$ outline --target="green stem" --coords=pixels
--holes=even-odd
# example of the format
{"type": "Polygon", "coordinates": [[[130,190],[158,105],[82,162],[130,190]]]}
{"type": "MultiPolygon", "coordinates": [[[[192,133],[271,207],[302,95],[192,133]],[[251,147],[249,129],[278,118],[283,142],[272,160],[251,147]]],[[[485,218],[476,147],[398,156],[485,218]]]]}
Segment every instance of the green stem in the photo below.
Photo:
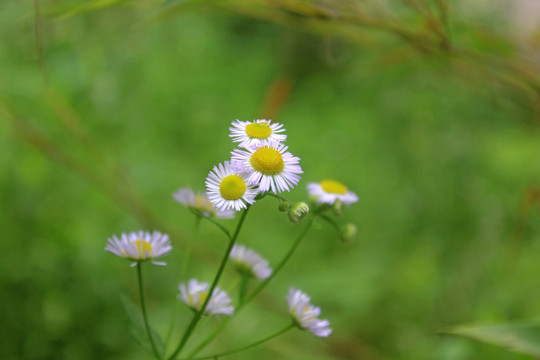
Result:
{"type": "Polygon", "coordinates": [[[208,216],[203,215],[201,212],[195,209],[190,209],[193,213],[201,218],[206,220],[217,226],[230,240],[231,236],[227,228],[220,223],[208,216]]]}
{"type": "Polygon", "coordinates": [[[206,356],[196,358],[193,360],[200,360],[211,359],[240,352],[256,346],[263,343],[268,341],[282,334],[296,326],[292,323],[275,333],[257,341],[246,346],[236,349],[227,351],[217,354],[206,356]]]}
{"type": "MultiPolygon", "coordinates": [[[[188,266],[190,259],[192,250],[197,239],[202,216],[204,216],[200,214],[195,213],[195,223],[193,233],[185,253],[184,259],[184,263],[180,274],[180,278],[183,282],[185,276],[187,272],[188,266]]],[[[165,338],[164,349],[164,353],[167,353],[168,347],[174,328],[178,314],[180,302],[175,299],[170,324],[165,338]]]]}
{"type": "Polygon", "coordinates": [[[151,334],[151,329],[148,320],[145,303],[143,291],[142,270],[142,264],[139,260],[137,263],[137,270],[139,289],[140,300],[143,317],[146,331],[155,356],[158,359],[160,359],[160,356],[151,334]]]}
{"type": "Polygon", "coordinates": [[[242,302],[248,290],[250,281],[252,276],[250,272],[248,271],[244,271],[244,272],[241,276],[241,280],[239,292],[239,303],[243,303],[242,302]]]}
{"type": "Polygon", "coordinates": [[[334,227],[340,234],[341,230],[339,226],[333,219],[328,216],[323,214],[319,214],[320,217],[334,227]]]}
{"type": "Polygon", "coordinates": [[[241,277],[235,277],[235,279],[229,284],[226,286],[221,287],[229,294],[230,294],[234,293],[236,288],[237,288],[240,283],[242,279],[241,277]]]}
{"type": "MultiPolygon", "coordinates": [[[[313,215],[297,238],[288,252],[279,264],[275,268],[272,274],[255,288],[237,307],[235,311],[235,315],[261,291],[262,291],[284,266],[295,252],[298,246],[309,230],[312,226],[318,212],[316,210],[313,215]]],[[[225,318],[218,327],[193,349],[186,359],[192,359],[213,340],[226,325],[227,325],[231,318],[225,318]]]]}
{"type": "Polygon", "coordinates": [[[301,241],[305,236],[313,224],[316,213],[310,219],[306,225],[293,244],[289,251],[278,265],[274,269],[271,275],[259,284],[245,299],[238,307],[236,311],[237,312],[257,295],[261,291],[263,290],[285,265],[295,252],[301,241]]]}
{"type": "MultiPolygon", "coordinates": [[[[200,343],[190,352],[186,358],[186,359],[191,360],[203,349],[212,341],[227,324],[228,322],[231,318],[229,317],[224,319],[223,319],[219,326],[215,328],[213,332],[211,333],[200,343]]],[[[237,309],[235,313],[238,313],[237,309]]]]}
{"type": "Polygon", "coordinates": [[[269,192],[267,193],[266,194],[271,196],[279,200],[281,201],[279,202],[284,202],[288,201],[287,199],[279,195],[269,192]]]}
{"type": "Polygon", "coordinates": [[[209,290],[208,295],[205,300],[200,310],[201,311],[196,312],[192,320],[188,326],[179,344],[173,353],[168,359],[170,360],[175,359],[189,339],[194,329],[201,318],[206,308],[219,281],[229,257],[243,224],[247,214],[251,206],[247,204],[247,208],[243,212],[235,231],[234,235],[230,239],[228,247],[222,260],[219,268],[209,290]]]}

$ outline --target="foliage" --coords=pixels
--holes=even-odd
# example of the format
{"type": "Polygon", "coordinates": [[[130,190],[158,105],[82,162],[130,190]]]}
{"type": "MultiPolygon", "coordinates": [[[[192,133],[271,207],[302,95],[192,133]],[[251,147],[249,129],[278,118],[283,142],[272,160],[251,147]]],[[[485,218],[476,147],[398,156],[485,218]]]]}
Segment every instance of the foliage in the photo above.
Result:
{"type": "MultiPolygon", "coordinates": [[[[106,236],[133,228],[161,229],[169,234],[179,250],[193,227],[191,214],[173,201],[170,194],[180,186],[203,187],[201,182],[215,161],[215,151],[230,151],[230,142],[221,136],[232,120],[270,117],[287,124],[288,133],[296,139],[295,149],[310,175],[290,197],[303,197],[305,182],[337,177],[358,193],[361,201],[346,215],[358,225],[357,241],[349,245],[338,242],[332,229],[318,228],[276,282],[213,347],[217,351],[243,344],[255,330],[277,325],[287,287],[293,281],[317,299],[336,332],[327,342],[293,333],[240,355],[236,359],[514,359],[530,358],[494,347],[437,334],[462,323],[500,323],[536,318],[540,312],[538,218],[540,165],[536,110],[538,74],[510,39],[501,19],[447,7],[449,36],[435,1],[390,2],[384,14],[367,7],[361,11],[413,33],[412,40],[359,22],[357,13],[353,23],[327,16],[339,2],[233,2],[175,3],[162,9],[157,1],[96,2],[38,1],[42,69],[39,65],[33,2],[0,1],[0,147],[0,212],[2,309],[0,358],[144,359],[128,336],[119,293],[122,288],[133,298],[137,291],[123,264],[111,260],[102,250],[106,236]],[[413,5],[429,4],[430,13],[413,5]],[[253,317],[252,311],[264,312],[262,319],[253,317]]],[[[274,262],[283,255],[277,250],[289,244],[292,227],[280,231],[284,217],[277,215],[247,223],[244,241],[257,245],[274,262]]],[[[152,322],[164,334],[170,314],[157,308],[157,299],[175,300],[177,278],[155,271],[148,273],[148,306],[156,314],[152,322]]],[[[208,224],[200,230],[208,241],[196,248],[194,271],[211,276],[224,244],[220,230],[208,224]]],[[[181,251],[170,256],[181,261],[181,251]]]]}
{"type": "Polygon", "coordinates": [[[451,330],[450,333],[506,347],[510,350],[531,355],[536,357],[540,356],[540,328],[537,322],[530,323],[497,325],[493,326],[462,326],[451,330]]]}

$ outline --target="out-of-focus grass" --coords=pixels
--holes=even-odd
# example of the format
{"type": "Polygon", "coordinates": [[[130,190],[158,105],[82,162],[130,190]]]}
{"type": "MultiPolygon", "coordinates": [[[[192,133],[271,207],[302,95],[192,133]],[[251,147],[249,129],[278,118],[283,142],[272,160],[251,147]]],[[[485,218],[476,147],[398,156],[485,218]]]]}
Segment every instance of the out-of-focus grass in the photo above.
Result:
{"type": "MultiPolygon", "coordinates": [[[[138,27],[145,10],[116,8],[43,23],[43,45],[48,87],[38,66],[31,5],[13,1],[0,5],[0,100],[1,250],[4,255],[0,268],[2,318],[0,355],[1,359],[92,358],[146,359],[129,336],[118,295],[136,296],[135,275],[128,263],[102,251],[109,234],[164,224],[172,231],[175,248],[166,268],[149,267],[146,273],[152,322],[164,334],[175,298],[184,245],[193,225],[193,216],[169,196],[177,187],[189,185],[201,189],[211,166],[228,158],[233,146],[227,134],[231,120],[257,118],[265,106],[268,89],[280,78],[289,81],[292,90],[275,119],[286,126],[290,151],[302,158],[303,182],[288,196],[295,201],[305,198],[305,183],[331,177],[348,184],[362,199],[346,212],[345,219],[359,225],[358,241],[343,245],[324,223],[311,233],[291,262],[254,304],[244,311],[212,345],[212,350],[226,350],[266,336],[287,321],[285,295],[290,285],[306,290],[331,322],[335,333],[325,341],[296,330],[263,346],[230,357],[238,359],[516,359],[525,358],[495,348],[437,334],[452,324],[530,319],[540,313],[536,274],[540,271],[538,235],[539,146],[537,125],[508,93],[487,83],[473,86],[440,57],[388,62],[384,49],[349,45],[333,38],[310,35],[218,11],[189,13],[138,27]]],[[[255,204],[240,239],[276,264],[302,226],[289,223],[270,198],[255,204]]],[[[189,275],[209,281],[226,243],[221,234],[205,223],[189,275]]],[[[181,307],[179,333],[189,318],[189,311],[181,307]]],[[[196,338],[217,322],[209,318],[196,338]]],[[[232,270],[225,275],[224,288],[235,278],[232,270]]]]}

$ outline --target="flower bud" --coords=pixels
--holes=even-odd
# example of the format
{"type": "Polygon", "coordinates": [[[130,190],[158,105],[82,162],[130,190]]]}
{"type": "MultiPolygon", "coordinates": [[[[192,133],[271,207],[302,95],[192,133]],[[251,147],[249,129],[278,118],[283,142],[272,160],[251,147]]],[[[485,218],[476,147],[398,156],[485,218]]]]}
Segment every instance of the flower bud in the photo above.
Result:
{"type": "Polygon", "coordinates": [[[291,207],[288,214],[289,220],[295,223],[299,222],[309,211],[309,206],[304,202],[300,202],[295,204],[295,205],[291,207]]]}
{"type": "Polygon", "coordinates": [[[344,209],[344,205],[342,201],[338,199],[333,203],[332,209],[335,215],[338,216],[342,216],[344,209]]]}
{"type": "Polygon", "coordinates": [[[290,202],[286,201],[280,203],[278,208],[280,212],[285,212],[289,210],[291,206],[290,202]]]}
{"type": "Polygon", "coordinates": [[[357,234],[357,226],[351,223],[348,223],[341,228],[340,237],[341,241],[345,243],[349,243],[353,242],[357,234]]]}

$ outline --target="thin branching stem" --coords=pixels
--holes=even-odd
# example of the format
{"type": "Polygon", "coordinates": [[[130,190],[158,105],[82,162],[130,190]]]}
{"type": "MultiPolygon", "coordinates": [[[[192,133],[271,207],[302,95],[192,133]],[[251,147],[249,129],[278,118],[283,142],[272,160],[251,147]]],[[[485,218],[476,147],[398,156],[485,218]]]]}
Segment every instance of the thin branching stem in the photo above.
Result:
{"type": "Polygon", "coordinates": [[[231,235],[227,228],[220,223],[208,216],[203,215],[201,212],[195,209],[190,209],[194,214],[198,216],[202,219],[206,220],[210,222],[216,226],[230,239],[231,239],[231,235]]]}
{"type": "Polygon", "coordinates": [[[339,224],[333,219],[330,217],[324,214],[319,214],[319,216],[333,227],[338,231],[338,234],[341,230],[339,224]]]}
{"type": "Polygon", "coordinates": [[[139,289],[140,301],[145,327],[149,341],[156,359],[160,359],[160,356],[152,336],[152,332],[149,323],[147,315],[145,302],[144,297],[143,285],[142,274],[142,262],[140,261],[136,264],[137,269],[137,273],[139,289]]]}
{"type": "Polygon", "coordinates": [[[240,352],[251,348],[266,342],[276,337],[281,335],[296,326],[293,322],[285,327],[274,333],[248,345],[235,349],[216,354],[205,356],[195,358],[192,360],[203,360],[216,358],[240,352]]]}
{"type": "Polygon", "coordinates": [[[213,281],[211,285],[207,296],[200,310],[193,316],[192,320],[186,329],[178,346],[168,359],[171,360],[175,359],[188,341],[204,312],[220,279],[233,247],[239,234],[251,205],[247,205],[247,208],[243,211],[235,231],[233,235],[230,239],[229,244],[213,281]]]}
{"type": "MultiPolygon", "coordinates": [[[[180,278],[182,281],[187,280],[186,275],[191,255],[191,253],[198,236],[202,215],[197,213],[195,216],[195,223],[192,236],[189,242],[184,255],[184,259],[181,272],[180,274],[180,278]]],[[[166,353],[176,323],[177,315],[178,317],[179,302],[176,298],[173,308],[170,322],[165,339],[164,346],[164,353],[166,353]]]]}
{"type": "Polygon", "coordinates": [[[289,201],[285,198],[279,195],[272,193],[271,194],[270,192],[266,194],[269,195],[279,200],[281,201],[279,202],[285,202],[289,201]]]}
{"type": "MultiPolygon", "coordinates": [[[[250,293],[240,302],[235,311],[236,314],[256,296],[260,292],[266,287],[275,276],[279,273],[295,252],[301,241],[307,234],[314,222],[317,212],[315,212],[308,222],[291,247],[269,277],[263,281],[250,293]]],[[[228,323],[231,318],[226,318],[221,323],[221,324],[190,352],[186,358],[186,359],[191,360],[215,338],[228,323]]]]}

